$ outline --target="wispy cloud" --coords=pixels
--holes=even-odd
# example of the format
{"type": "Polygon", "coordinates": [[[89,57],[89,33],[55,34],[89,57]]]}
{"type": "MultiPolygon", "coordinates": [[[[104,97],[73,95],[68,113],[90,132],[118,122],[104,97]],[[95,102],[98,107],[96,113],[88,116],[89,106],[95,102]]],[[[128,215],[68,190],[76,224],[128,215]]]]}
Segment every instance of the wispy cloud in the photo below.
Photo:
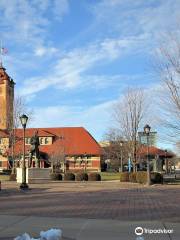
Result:
{"type": "Polygon", "coordinates": [[[35,124],[43,126],[63,126],[65,121],[67,125],[82,125],[86,127],[96,136],[100,136],[108,124],[112,102],[116,101],[123,90],[127,85],[143,85],[150,90],[153,82],[145,62],[155,47],[157,42],[162,39],[162,32],[175,29],[180,18],[179,11],[180,4],[178,0],[151,0],[147,1],[141,0],[116,0],[84,1],[77,6],[73,1],[63,0],[0,0],[0,16],[4,21],[0,21],[1,37],[7,44],[10,49],[9,54],[6,58],[5,65],[9,73],[17,83],[16,88],[22,94],[26,95],[30,104],[34,104],[35,109],[40,117],[35,124]],[[53,96],[52,90],[57,93],[67,94],[70,98],[65,97],[53,96]],[[39,106],[46,106],[39,109],[37,98],[43,99],[39,106]],[[52,101],[48,101],[48,94],[51,95],[52,101]],[[59,102],[64,102],[64,106],[59,106],[59,102]],[[71,100],[71,94],[76,97],[71,100]],[[83,97],[79,94],[81,90],[83,97]]]}
{"type": "Polygon", "coordinates": [[[22,0],[0,0],[0,11],[1,19],[4,20],[0,22],[1,34],[1,38],[2,38],[10,43],[12,39],[21,45],[25,43],[26,46],[32,46],[38,43],[38,44],[43,43],[45,39],[48,34],[48,26],[50,26],[53,19],[56,18],[56,20],[61,21],[62,17],[67,14],[69,9],[68,0],[64,0],[60,1],[56,0],[34,0],[30,1],[22,0]]]}
{"type": "Polygon", "coordinates": [[[98,138],[105,129],[109,127],[111,119],[110,112],[115,101],[109,101],[98,105],[92,106],[88,108],[84,108],[76,106],[54,106],[43,108],[36,108],[35,107],[34,112],[38,117],[38,121],[35,120],[36,123],[32,122],[32,126],[35,127],[44,126],[42,127],[46,127],[73,126],[82,126],[86,128],[92,133],[94,137],[98,138]]]}
{"type": "MultiPolygon", "coordinates": [[[[144,39],[147,36],[143,36],[136,38],[135,37],[123,39],[124,38],[111,39],[109,38],[102,41],[97,42],[89,44],[87,47],[78,48],[71,51],[65,53],[54,65],[50,72],[44,76],[27,79],[22,90],[23,94],[32,94],[45,89],[50,86],[53,86],[57,88],[64,88],[62,89],[71,88],[75,88],[79,86],[83,81],[90,80],[89,76],[84,74],[89,70],[91,70],[94,66],[103,65],[111,62],[129,53],[136,45],[143,44],[144,39]]],[[[44,52],[41,53],[44,54],[44,52]]]]}
{"type": "Polygon", "coordinates": [[[175,0],[173,1],[169,0],[163,1],[152,0],[148,1],[140,0],[136,1],[130,0],[125,1],[121,0],[114,0],[110,1],[104,0],[90,7],[91,10],[95,18],[94,25],[102,25],[107,29],[106,34],[109,32],[114,32],[119,33],[124,35],[136,35],[148,33],[149,34],[158,35],[160,31],[163,31],[169,29],[175,29],[177,26],[180,18],[179,13],[179,0],[175,0]]]}
{"type": "Polygon", "coordinates": [[[54,47],[48,47],[40,46],[34,49],[34,55],[39,57],[52,55],[56,54],[58,51],[58,49],[54,47]]]}

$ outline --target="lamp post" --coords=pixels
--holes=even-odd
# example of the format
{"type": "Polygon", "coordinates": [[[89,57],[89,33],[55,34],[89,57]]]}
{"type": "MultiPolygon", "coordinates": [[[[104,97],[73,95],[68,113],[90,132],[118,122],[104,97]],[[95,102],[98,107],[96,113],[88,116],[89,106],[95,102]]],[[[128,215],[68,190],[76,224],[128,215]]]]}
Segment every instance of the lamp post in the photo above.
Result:
{"type": "Polygon", "coordinates": [[[87,154],[85,152],[83,160],[84,164],[84,171],[86,174],[87,162],[87,154]]]}
{"type": "Polygon", "coordinates": [[[168,173],[168,167],[167,154],[167,150],[165,148],[165,173],[168,173]]]}
{"type": "Polygon", "coordinates": [[[149,136],[151,127],[147,124],[144,126],[144,132],[147,138],[147,184],[148,186],[151,185],[150,169],[149,154],[149,136]]]}
{"type": "Polygon", "coordinates": [[[25,156],[25,132],[26,126],[28,119],[28,118],[24,113],[21,117],[20,115],[20,119],[23,129],[23,156],[22,171],[22,182],[20,186],[20,189],[27,189],[29,188],[27,183],[26,182],[26,171],[25,156]]]}
{"type": "Polygon", "coordinates": [[[128,153],[128,170],[130,174],[131,171],[131,153],[128,153]]]}
{"type": "Polygon", "coordinates": [[[121,166],[120,171],[123,172],[123,159],[122,152],[123,142],[121,140],[120,145],[120,156],[121,160],[120,158],[121,162],[121,166]]]}

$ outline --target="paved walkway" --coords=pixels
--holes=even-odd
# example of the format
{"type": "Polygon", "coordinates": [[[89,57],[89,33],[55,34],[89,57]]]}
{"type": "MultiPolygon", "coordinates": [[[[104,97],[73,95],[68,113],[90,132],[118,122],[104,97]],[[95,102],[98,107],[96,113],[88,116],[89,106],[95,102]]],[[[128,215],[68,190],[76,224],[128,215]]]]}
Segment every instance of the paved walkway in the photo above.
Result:
{"type": "Polygon", "coordinates": [[[116,220],[105,220],[74,218],[61,218],[39,217],[12,216],[8,215],[0,215],[0,240],[13,240],[15,236],[18,236],[25,232],[30,233],[31,237],[38,238],[40,231],[44,230],[45,231],[51,228],[57,228],[62,230],[63,234],[63,240],[127,240],[142,240],[137,238],[135,234],[135,228],[139,227],[151,229],[173,229],[174,232],[171,234],[143,234],[143,240],[173,240],[179,240],[180,232],[179,228],[180,224],[176,223],[150,222],[124,222],[116,220]]]}
{"type": "Polygon", "coordinates": [[[174,233],[169,235],[165,234],[146,234],[142,240],[147,239],[165,240],[170,239],[179,240],[180,232],[180,207],[179,203],[180,197],[180,186],[172,185],[160,185],[148,187],[136,184],[123,184],[118,182],[114,182],[62,183],[64,182],[36,185],[30,185],[31,190],[27,191],[20,191],[17,184],[8,182],[2,184],[2,190],[0,193],[0,240],[11,239],[19,234],[26,232],[38,237],[40,231],[53,227],[62,228],[65,239],[88,240],[100,240],[131,239],[136,240],[136,236],[134,232],[135,227],[140,226],[148,228],[174,229],[174,233]]]}

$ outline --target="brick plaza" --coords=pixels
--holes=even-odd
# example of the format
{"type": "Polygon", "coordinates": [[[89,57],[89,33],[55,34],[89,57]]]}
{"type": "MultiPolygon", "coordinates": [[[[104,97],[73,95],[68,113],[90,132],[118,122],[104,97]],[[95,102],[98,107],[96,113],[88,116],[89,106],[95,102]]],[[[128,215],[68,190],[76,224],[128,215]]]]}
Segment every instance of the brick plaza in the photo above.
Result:
{"type": "Polygon", "coordinates": [[[0,206],[0,212],[4,215],[18,215],[46,217],[84,218],[93,219],[113,219],[123,221],[150,221],[154,220],[159,221],[180,222],[180,206],[179,202],[180,198],[180,185],[156,185],[149,187],[136,184],[113,182],[54,182],[47,184],[32,184],[29,191],[19,191],[17,183],[4,182],[2,185],[2,190],[0,194],[1,203],[0,206]]]}

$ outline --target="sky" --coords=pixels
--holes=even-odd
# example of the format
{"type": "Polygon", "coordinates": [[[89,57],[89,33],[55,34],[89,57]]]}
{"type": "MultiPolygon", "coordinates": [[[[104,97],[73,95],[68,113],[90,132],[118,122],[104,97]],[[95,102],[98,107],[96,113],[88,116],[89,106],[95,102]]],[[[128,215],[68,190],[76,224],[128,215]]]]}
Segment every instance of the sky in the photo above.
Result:
{"type": "Polygon", "coordinates": [[[29,107],[34,108],[34,120],[28,126],[35,127],[84,126],[98,141],[103,139],[107,129],[113,126],[112,107],[121,97],[127,87],[141,87],[152,90],[159,85],[159,78],[153,73],[151,65],[154,54],[166,32],[175,31],[180,19],[180,0],[97,0],[0,0],[0,38],[9,53],[3,57],[3,64],[9,74],[16,83],[16,95],[24,96],[29,107]]]}

